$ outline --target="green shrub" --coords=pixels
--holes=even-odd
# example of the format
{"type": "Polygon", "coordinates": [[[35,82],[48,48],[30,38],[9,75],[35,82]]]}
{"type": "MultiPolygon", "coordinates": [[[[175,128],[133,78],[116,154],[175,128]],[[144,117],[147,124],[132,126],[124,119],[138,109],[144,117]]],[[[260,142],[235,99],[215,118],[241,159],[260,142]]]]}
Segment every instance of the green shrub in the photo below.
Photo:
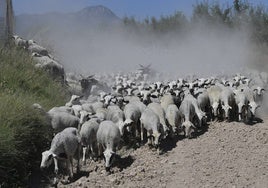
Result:
{"type": "Polygon", "coordinates": [[[43,113],[37,110],[32,108],[32,104],[37,103],[41,104],[44,108],[46,110],[54,106],[61,105],[65,103],[68,97],[67,93],[60,83],[58,83],[51,79],[47,73],[41,70],[37,70],[33,65],[34,64],[25,51],[11,47],[12,49],[2,48],[0,52],[0,141],[0,187],[11,187],[26,186],[27,184],[28,178],[32,171],[40,167],[41,153],[50,146],[52,135],[52,131],[43,113]]]}

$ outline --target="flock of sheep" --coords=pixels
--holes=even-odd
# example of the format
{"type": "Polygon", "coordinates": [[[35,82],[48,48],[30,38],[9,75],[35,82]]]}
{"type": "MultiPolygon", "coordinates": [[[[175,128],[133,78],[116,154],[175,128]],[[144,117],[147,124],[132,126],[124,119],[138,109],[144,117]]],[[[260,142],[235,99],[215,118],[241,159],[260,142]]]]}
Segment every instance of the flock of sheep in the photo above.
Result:
{"type": "Polygon", "coordinates": [[[54,58],[51,54],[49,54],[48,50],[42,46],[41,46],[38,44],[33,40],[27,40],[20,37],[16,35],[15,34],[12,38],[14,42],[15,45],[28,51],[34,61],[36,62],[35,65],[36,68],[40,68],[45,70],[54,78],[60,79],[62,82],[64,79],[65,74],[63,65],[59,63],[60,62],[54,58]]]}
{"type": "MultiPolygon", "coordinates": [[[[181,134],[188,138],[194,137],[196,132],[205,128],[208,122],[216,120],[221,121],[242,121],[249,124],[260,120],[255,116],[256,110],[262,103],[264,93],[267,82],[267,74],[259,74],[253,78],[237,74],[229,79],[209,78],[201,78],[193,80],[179,79],[166,82],[152,82],[134,76],[118,74],[106,83],[112,83],[110,92],[99,90],[96,95],[92,94],[85,96],[72,95],[70,101],[65,106],[55,107],[47,112],[51,122],[52,127],[56,134],[51,144],[51,148],[43,153],[42,157],[41,168],[48,167],[52,159],[54,159],[55,169],[56,175],[58,171],[57,158],[63,158],[67,159],[67,163],[70,168],[70,177],[73,177],[72,159],[77,149],[83,148],[81,153],[83,153],[82,160],[85,164],[88,152],[93,160],[103,156],[105,163],[106,170],[109,171],[113,163],[116,152],[123,144],[127,144],[128,140],[134,139],[140,146],[147,142],[150,145],[156,148],[159,153],[161,152],[161,142],[165,139],[171,139],[181,134]]],[[[92,93],[95,87],[89,87],[92,93]]],[[[78,161],[78,170],[80,165],[78,161]]]]}
{"type": "MultiPolygon", "coordinates": [[[[78,156],[77,170],[79,170],[80,153],[82,153],[82,161],[85,163],[88,153],[90,158],[95,159],[99,158],[103,156],[105,163],[106,170],[109,171],[113,163],[117,150],[131,139],[136,141],[140,146],[147,142],[150,145],[156,148],[159,153],[161,153],[161,142],[166,138],[172,139],[178,135],[181,134],[188,138],[194,137],[196,132],[205,128],[208,122],[215,121],[242,121],[248,124],[261,120],[255,116],[256,110],[262,103],[268,81],[268,77],[267,73],[249,73],[246,75],[237,74],[233,77],[185,78],[179,78],[174,80],[162,81],[150,81],[151,70],[149,66],[142,66],[139,71],[132,73],[120,73],[112,75],[106,75],[100,76],[96,79],[92,76],[79,78],[72,75],[67,75],[66,80],[73,94],[70,100],[64,106],[54,107],[48,111],[44,111],[53,129],[55,135],[51,143],[50,149],[42,153],[42,157],[41,168],[49,167],[54,161],[54,170],[57,175],[59,171],[58,160],[64,159],[67,163],[70,178],[73,178],[73,164],[72,159],[77,152],[78,156]]],[[[28,49],[39,62],[41,67],[44,66],[41,62],[47,62],[47,60],[41,61],[50,57],[53,66],[57,64],[50,55],[34,42],[25,42],[20,37],[15,37],[16,44],[28,49]]],[[[43,110],[39,104],[34,104],[34,107],[43,110]]]]}

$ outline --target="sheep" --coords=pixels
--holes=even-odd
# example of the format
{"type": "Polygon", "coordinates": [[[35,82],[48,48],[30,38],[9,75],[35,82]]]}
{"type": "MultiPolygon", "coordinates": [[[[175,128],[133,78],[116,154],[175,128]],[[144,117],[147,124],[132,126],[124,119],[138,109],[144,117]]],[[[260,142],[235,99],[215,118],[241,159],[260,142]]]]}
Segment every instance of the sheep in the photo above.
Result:
{"type": "Polygon", "coordinates": [[[59,171],[58,164],[58,160],[60,159],[64,159],[66,160],[69,173],[69,176],[72,180],[73,176],[73,157],[75,154],[78,149],[78,152],[77,173],[79,170],[79,145],[81,141],[81,139],[77,129],[72,127],[69,127],[58,133],[55,136],[52,140],[50,149],[43,152],[42,155],[42,159],[41,163],[40,168],[43,169],[50,166],[52,163],[52,158],[54,162],[54,171],[57,176],[58,174],[58,169],[59,171]]]}
{"type": "Polygon", "coordinates": [[[81,105],[80,98],[81,100],[82,96],[74,95],[72,95],[70,101],[69,101],[64,105],[70,107],[73,105],[81,105]]]}
{"type": "Polygon", "coordinates": [[[172,135],[171,134],[172,138],[174,135],[173,135],[174,133],[178,133],[179,128],[180,130],[182,120],[181,119],[182,115],[181,115],[179,110],[177,106],[174,104],[169,104],[166,110],[166,118],[168,123],[171,127],[171,131],[172,135]]]}
{"type": "Polygon", "coordinates": [[[263,94],[265,90],[264,87],[256,86],[255,86],[251,88],[253,91],[253,96],[255,101],[259,104],[261,104],[263,100],[263,94]]]}
{"type": "Polygon", "coordinates": [[[96,113],[97,109],[99,108],[103,108],[104,106],[103,102],[97,102],[99,101],[91,103],[87,102],[83,104],[82,105],[82,109],[87,111],[93,114],[96,113]]]}
{"type": "Polygon", "coordinates": [[[237,88],[239,89],[237,90],[239,90],[244,93],[246,98],[248,102],[249,109],[251,113],[251,115],[254,119],[256,113],[256,109],[261,106],[259,105],[255,102],[255,101],[254,97],[253,92],[248,86],[241,86],[237,88]]]}
{"type": "Polygon", "coordinates": [[[149,105],[147,104],[151,103],[151,90],[143,90],[141,91],[140,92],[141,100],[145,105],[149,105]]]}
{"type": "Polygon", "coordinates": [[[234,93],[230,88],[223,87],[221,92],[220,95],[220,100],[221,106],[223,110],[223,118],[225,118],[229,121],[233,119],[234,121],[235,117],[236,109],[236,105],[234,93]]]}
{"type": "Polygon", "coordinates": [[[247,113],[249,109],[248,108],[248,104],[249,102],[244,92],[240,90],[234,90],[235,96],[235,101],[238,108],[238,119],[239,121],[243,120],[246,124],[248,121],[248,117],[247,113]]]}
{"type": "Polygon", "coordinates": [[[179,108],[179,113],[182,114],[182,127],[181,127],[184,133],[185,137],[190,138],[192,138],[193,135],[192,135],[196,128],[193,123],[195,114],[195,108],[191,100],[184,99],[182,102],[180,107],[179,108]]]}
{"type": "Polygon", "coordinates": [[[66,112],[59,112],[61,111],[54,112],[56,111],[52,112],[49,111],[47,114],[50,120],[51,125],[55,132],[58,132],[63,130],[68,127],[73,127],[78,128],[78,127],[80,120],[79,118],[66,112]]]}
{"type": "Polygon", "coordinates": [[[135,103],[129,103],[125,106],[124,110],[125,118],[124,126],[125,125],[130,132],[130,130],[134,131],[132,133],[136,136],[134,137],[138,137],[138,128],[139,120],[141,116],[141,112],[139,106],[135,105],[135,103]]]}
{"type": "Polygon", "coordinates": [[[211,87],[207,89],[208,94],[211,106],[212,106],[212,113],[213,119],[217,116],[219,115],[219,110],[220,98],[220,94],[222,90],[223,89],[219,86],[215,85],[216,86],[211,86],[211,87]]]}
{"type": "Polygon", "coordinates": [[[64,79],[65,73],[63,66],[58,62],[51,58],[47,56],[41,56],[40,54],[34,53],[33,53],[32,57],[37,63],[35,65],[36,68],[38,68],[46,70],[49,74],[53,76],[53,78],[59,78],[64,79]]]}
{"type": "Polygon", "coordinates": [[[160,120],[158,115],[151,109],[147,107],[143,112],[140,119],[141,127],[141,141],[143,142],[145,137],[144,136],[144,128],[147,132],[148,144],[150,144],[154,143],[154,145],[158,149],[158,153],[160,152],[159,147],[160,142],[160,138],[164,131],[163,130],[160,124],[160,120]],[[154,142],[153,141],[154,139],[154,142]]]}
{"type": "Polygon", "coordinates": [[[96,117],[97,118],[101,121],[102,121],[106,120],[107,114],[107,109],[105,108],[99,108],[95,111],[97,112],[91,117],[96,117]]]}
{"type": "Polygon", "coordinates": [[[110,94],[111,95],[106,95],[104,98],[104,107],[108,107],[109,105],[117,103],[116,102],[116,97],[115,96],[110,94]]]}
{"type": "Polygon", "coordinates": [[[89,148],[92,155],[92,157],[96,155],[95,149],[97,146],[97,133],[99,126],[98,120],[96,119],[91,119],[82,124],[80,132],[81,138],[81,144],[83,147],[83,156],[82,160],[86,165],[86,152],[89,148]]]}
{"type": "Polygon", "coordinates": [[[20,37],[16,35],[15,35],[11,38],[13,38],[15,45],[19,46],[17,47],[23,47],[21,48],[27,49],[29,45],[27,40],[25,40],[20,37]]]}
{"type": "Polygon", "coordinates": [[[199,107],[202,111],[206,113],[207,119],[207,120],[211,120],[212,116],[212,114],[210,102],[208,93],[206,89],[203,89],[199,95],[197,97],[197,102],[199,107]]]}
{"type": "Polygon", "coordinates": [[[104,153],[105,167],[106,171],[109,171],[112,164],[113,164],[113,160],[115,156],[117,147],[119,146],[121,139],[121,137],[119,129],[113,122],[109,120],[104,120],[106,121],[101,122],[99,126],[99,128],[97,132],[97,138],[98,148],[99,154],[104,149],[103,155],[104,153]]]}
{"type": "Polygon", "coordinates": [[[55,107],[51,108],[48,112],[50,113],[57,112],[62,112],[71,113],[69,114],[74,115],[74,111],[71,107],[65,106],[58,106],[60,107],[55,107]]]}
{"type": "Polygon", "coordinates": [[[81,91],[83,95],[83,98],[86,99],[89,97],[91,90],[92,86],[98,84],[99,84],[98,79],[97,81],[94,77],[94,75],[91,75],[87,77],[83,77],[81,74],[82,79],[79,80],[81,87],[81,91]]]}
{"type": "Polygon", "coordinates": [[[161,105],[164,110],[165,112],[166,110],[168,106],[168,105],[173,104],[174,104],[174,100],[173,96],[169,93],[167,94],[165,94],[165,95],[161,97],[160,102],[161,105]]]}
{"type": "Polygon", "coordinates": [[[113,121],[118,127],[120,131],[121,136],[123,136],[125,129],[124,131],[125,126],[124,121],[125,119],[124,112],[116,105],[112,106],[109,106],[107,109],[107,114],[106,119],[109,120],[113,121]]]}
{"type": "Polygon", "coordinates": [[[73,110],[76,117],[80,117],[80,111],[84,110],[83,109],[81,105],[77,104],[78,105],[72,105],[71,107],[73,110]]]}
{"type": "Polygon", "coordinates": [[[39,54],[43,56],[48,56],[49,54],[47,50],[48,49],[46,49],[43,47],[39,45],[34,42],[31,41],[33,40],[29,40],[28,43],[28,48],[27,48],[30,53],[35,53],[39,54]]]}
{"type": "Polygon", "coordinates": [[[195,112],[196,117],[197,115],[198,121],[198,126],[201,127],[202,125],[203,121],[206,121],[206,117],[207,119],[205,112],[202,111],[199,107],[198,102],[196,98],[194,98],[192,94],[188,94],[184,97],[184,101],[188,101],[194,106],[195,112]]]}
{"type": "Polygon", "coordinates": [[[169,127],[167,126],[167,122],[165,116],[165,112],[161,105],[158,103],[152,102],[154,103],[150,103],[148,106],[148,108],[152,109],[159,117],[160,122],[163,127],[164,131],[164,138],[168,135],[169,131],[169,127]]]}
{"type": "Polygon", "coordinates": [[[197,84],[199,88],[203,87],[204,86],[206,81],[208,80],[204,78],[201,78],[196,81],[198,81],[197,84]]]}

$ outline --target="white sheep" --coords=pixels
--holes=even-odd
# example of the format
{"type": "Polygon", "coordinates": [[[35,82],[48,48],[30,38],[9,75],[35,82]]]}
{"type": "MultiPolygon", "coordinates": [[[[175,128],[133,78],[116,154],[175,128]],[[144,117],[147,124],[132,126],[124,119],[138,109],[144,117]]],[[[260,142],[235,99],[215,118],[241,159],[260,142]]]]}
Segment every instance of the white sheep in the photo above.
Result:
{"type": "Polygon", "coordinates": [[[70,178],[73,178],[73,157],[78,149],[78,156],[77,171],[79,171],[79,145],[81,141],[78,131],[76,128],[70,127],[71,128],[67,128],[60,132],[56,134],[51,143],[51,146],[49,150],[43,152],[42,155],[42,159],[40,167],[42,169],[46,167],[49,167],[52,163],[53,160],[54,162],[54,170],[57,176],[59,170],[58,165],[58,160],[62,159],[66,160],[70,178]]]}
{"type": "Polygon", "coordinates": [[[166,110],[168,106],[168,105],[173,104],[174,104],[174,98],[170,93],[166,93],[168,94],[163,95],[160,100],[160,103],[162,107],[164,110],[165,112],[166,110]]]}
{"type": "Polygon", "coordinates": [[[178,108],[175,104],[169,104],[166,110],[166,118],[168,123],[171,127],[171,131],[170,129],[172,136],[171,134],[172,138],[177,131],[178,134],[178,131],[181,127],[182,121],[181,117],[182,117],[178,108]]]}
{"type": "Polygon", "coordinates": [[[78,128],[78,127],[80,120],[79,118],[75,116],[70,114],[71,113],[56,111],[58,112],[49,112],[47,113],[50,120],[51,125],[55,132],[58,132],[63,130],[68,127],[73,127],[78,128]]]}
{"type": "Polygon", "coordinates": [[[160,122],[163,127],[164,133],[164,138],[168,135],[169,131],[169,127],[167,125],[166,117],[165,112],[161,105],[158,103],[152,102],[154,103],[150,103],[148,106],[148,108],[150,108],[154,113],[158,115],[160,122]]]}
{"type": "Polygon", "coordinates": [[[81,144],[83,147],[83,157],[82,161],[83,161],[85,165],[86,161],[86,152],[89,148],[92,155],[91,157],[96,156],[95,148],[97,147],[97,133],[99,126],[98,120],[96,119],[91,119],[82,124],[80,132],[81,138],[81,144]]]}
{"type": "Polygon", "coordinates": [[[141,116],[141,112],[139,106],[138,106],[134,103],[128,103],[125,107],[124,109],[125,119],[124,125],[127,127],[128,131],[132,130],[133,135],[136,137],[138,137],[139,136],[138,129],[139,120],[141,116]]]}
{"type": "Polygon", "coordinates": [[[147,107],[143,112],[140,119],[141,125],[141,141],[144,141],[144,128],[147,132],[148,143],[150,144],[154,143],[154,147],[155,145],[158,149],[158,154],[160,150],[159,151],[160,138],[161,136],[164,132],[160,123],[160,120],[158,115],[151,109],[147,107]]]}
{"type": "Polygon", "coordinates": [[[98,150],[100,155],[102,150],[104,150],[103,155],[104,153],[105,164],[106,170],[109,171],[112,164],[113,164],[113,160],[115,156],[116,150],[120,143],[121,139],[121,137],[119,129],[112,121],[107,120],[100,123],[99,128],[97,132],[97,134],[98,150]]]}
{"type": "Polygon", "coordinates": [[[115,123],[118,127],[120,131],[121,136],[123,136],[125,129],[124,131],[125,126],[124,122],[125,118],[124,113],[119,107],[120,106],[114,105],[113,106],[109,106],[107,109],[107,113],[106,118],[108,120],[110,120],[115,123]]]}

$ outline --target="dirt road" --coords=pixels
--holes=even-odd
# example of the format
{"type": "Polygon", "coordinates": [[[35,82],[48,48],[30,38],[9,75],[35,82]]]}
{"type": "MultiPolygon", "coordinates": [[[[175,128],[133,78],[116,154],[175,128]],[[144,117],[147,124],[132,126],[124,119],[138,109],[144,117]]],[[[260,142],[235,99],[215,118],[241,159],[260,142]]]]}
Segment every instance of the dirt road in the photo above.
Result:
{"type": "Polygon", "coordinates": [[[147,146],[143,146],[135,150],[128,150],[123,155],[121,152],[121,159],[117,160],[112,170],[112,174],[106,175],[103,165],[103,161],[99,162],[88,162],[82,169],[82,173],[78,176],[74,182],[66,185],[59,183],[59,187],[134,187],[172,187],[177,188],[184,187],[228,187],[232,188],[247,187],[256,187],[263,188],[268,187],[268,117],[263,123],[259,123],[251,126],[235,122],[228,123],[224,122],[216,123],[210,123],[207,131],[193,139],[179,139],[175,141],[164,144],[165,150],[164,154],[159,155],[147,146]]]}

